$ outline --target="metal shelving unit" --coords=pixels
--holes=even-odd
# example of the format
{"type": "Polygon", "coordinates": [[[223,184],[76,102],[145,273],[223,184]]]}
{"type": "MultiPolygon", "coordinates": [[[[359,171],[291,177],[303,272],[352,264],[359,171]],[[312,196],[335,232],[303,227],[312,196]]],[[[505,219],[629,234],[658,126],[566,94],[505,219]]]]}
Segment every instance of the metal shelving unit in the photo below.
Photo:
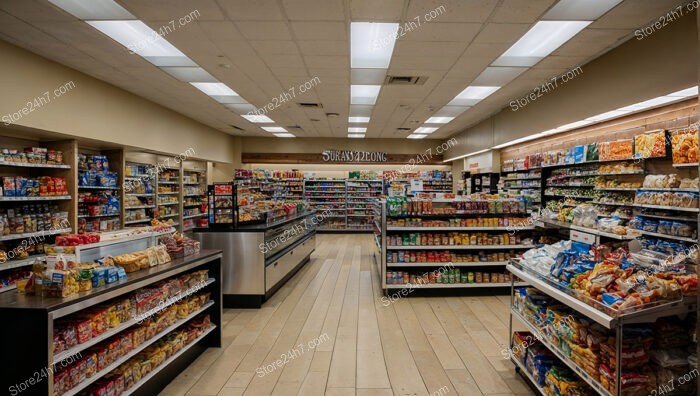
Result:
{"type": "MultiPolygon", "coordinates": [[[[616,333],[616,361],[621,362],[623,331],[625,325],[654,322],[658,318],[677,315],[683,315],[696,311],[697,303],[695,298],[658,302],[634,310],[624,311],[615,310],[597,301],[578,294],[574,291],[558,284],[545,277],[530,270],[515,258],[505,267],[509,272],[526,283],[585,317],[616,333]]],[[[567,356],[558,346],[551,342],[543,330],[524,318],[514,305],[515,288],[517,284],[512,280],[511,285],[511,313],[509,323],[509,336],[513,334],[513,318],[517,319],[563,362],[568,366],[594,389],[599,395],[613,396],[600,382],[598,377],[593,377],[567,356]]],[[[621,365],[617,364],[615,373],[617,389],[615,395],[621,395],[621,365]]],[[[509,347],[513,348],[512,336],[509,347]]]]}

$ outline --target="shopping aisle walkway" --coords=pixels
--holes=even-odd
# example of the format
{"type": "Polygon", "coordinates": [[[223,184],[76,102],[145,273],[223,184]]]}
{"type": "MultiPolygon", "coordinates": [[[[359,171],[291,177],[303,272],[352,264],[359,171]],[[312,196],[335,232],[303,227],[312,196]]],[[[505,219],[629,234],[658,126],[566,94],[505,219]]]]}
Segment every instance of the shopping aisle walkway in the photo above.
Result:
{"type": "Polygon", "coordinates": [[[525,382],[514,373],[513,366],[504,356],[508,337],[508,296],[427,298],[407,297],[392,302],[382,298],[376,266],[372,264],[372,236],[365,234],[353,235],[323,234],[317,237],[317,249],[308,263],[259,310],[224,310],[223,349],[209,349],[164,390],[163,395],[390,395],[533,395],[525,382]]]}

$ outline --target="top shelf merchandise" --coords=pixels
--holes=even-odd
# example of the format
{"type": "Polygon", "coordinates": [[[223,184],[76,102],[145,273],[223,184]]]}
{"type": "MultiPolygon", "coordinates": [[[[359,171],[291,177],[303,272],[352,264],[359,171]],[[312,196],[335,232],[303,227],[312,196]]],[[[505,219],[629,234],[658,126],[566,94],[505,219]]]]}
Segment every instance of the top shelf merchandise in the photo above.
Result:
{"type": "Polygon", "coordinates": [[[449,193],[453,191],[452,171],[443,171],[435,170],[433,171],[405,172],[394,171],[388,172],[383,172],[382,176],[387,186],[387,195],[404,195],[405,192],[411,192],[415,193],[422,192],[449,193]]]}
{"type": "Polygon", "coordinates": [[[347,182],[347,228],[351,230],[371,230],[373,226],[373,222],[374,216],[371,203],[382,195],[383,188],[383,184],[381,180],[371,180],[356,180],[347,182]]]}
{"type": "Polygon", "coordinates": [[[79,153],[78,158],[78,188],[79,192],[78,203],[78,233],[118,230],[122,227],[121,214],[121,207],[120,178],[118,172],[110,169],[112,165],[118,170],[121,164],[111,164],[110,156],[99,153],[79,153]]]}
{"type": "Polygon", "coordinates": [[[538,169],[542,166],[543,159],[544,157],[542,153],[536,153],[534,154],[527,155],[522,158],[512,160],[508,160],[504,161],[501,168],[502,173],[517,172],[523,172],[538,169]]]}
{"type": "Polygon", "coordinates": [[[164,221],[181,230],[182,225],[180,220],[181,212],[181,192],[182,181],[179,169],[170,168],[159,171],[157,181],[157,207],[155,215],[158,219],[164,221]]]}
{"type": "Polygon", "coordinates": [[[318,230],[344,230],[348,227],[346,218],[347,212],[347,186],[345,180],[340,180],[306,179],[304,182],[304,199],[309,202],[309,207],[320,212],[327,211],[329,214],[323,218],[322,222],[318,226],[318,230]]]}
{"type": "Polygon", "coordinates": [[[183,203],[183,211],[182,215],[183,221],[182,231],[190,231],[196,227],[206,227],[208,222],[207,217],[207,206],[205,197],[206,185],[206,175],[204,171],[196,170],[191,170],[185,169],[183,172],[184,198],[183,203]],[[199,193],[195,195],[189,192],[195,192],[199,193]]]}

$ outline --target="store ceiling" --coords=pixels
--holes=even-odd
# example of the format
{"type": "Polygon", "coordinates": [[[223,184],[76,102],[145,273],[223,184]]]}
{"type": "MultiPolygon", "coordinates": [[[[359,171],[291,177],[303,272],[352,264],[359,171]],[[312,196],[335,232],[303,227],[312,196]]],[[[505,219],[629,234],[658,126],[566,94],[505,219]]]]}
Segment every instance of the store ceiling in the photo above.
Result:
{"type": "MultiPolygon", "coordinates": [[[[427,76],[424,85],[382,86],[367,129],[366,138],[404,138],[411,133],[397,128],[417,128],[464,89],[556,4],[557,0],[118,0],[120,5],[156,31],[197,10],[199,16],[163,37],[217,79],[230,87],[256,107],[262,107],[296,86],[295,98],[268,113],[270,118],[299,137],[347,137],[351,82],[349,33],[351,21],[396,22],[408,27],[396,42],[388,71],[389,75],[427,76]],[[444,5],[444,11],[433,20],[414,27],[405,24],[444,5]],[[316,77],[312,91],[301,94],[298,87],[316,77]],[[322,104],[323,109],[299,107],[298,102],[322,104]],[[328,117],[325,113],[338,113],[338,117],[328,117]]],[[[0,39],[7,41],[160,104],[222,131],[241,136],[267,136],[271,135],[188,84],[169,75],[84,22],[44,0],[1,0],[0,5],[0,39]]],[[[445,138],[469,127],[495,113],[543,82],[588,62],[632,37],[635,29],[646,25],[685,1],[673,0],[624,0],[550,55],[500,89],[431,134],[428,138],[445,138]]]]}

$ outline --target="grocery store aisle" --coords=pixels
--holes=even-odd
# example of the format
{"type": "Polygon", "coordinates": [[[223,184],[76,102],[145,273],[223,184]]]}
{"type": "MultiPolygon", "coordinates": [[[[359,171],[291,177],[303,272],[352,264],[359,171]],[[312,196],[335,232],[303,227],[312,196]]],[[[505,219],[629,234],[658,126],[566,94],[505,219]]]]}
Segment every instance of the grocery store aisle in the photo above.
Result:
{"type": "Polygon", "coordinates": [[[427,298],[409,297],[392,302],[382,298],[377,271],[371,256],[373,239],[367,234],[356,235],[322,234],[317,237],[317,249],[309,263],[301,270],[259,310],[226,310],[224,317],[224,347],[207,351],[164,390],[163,395],[412,395],[532,395],[530,389],[514,372],[512,364],[504,358],[508,328],[508,296],[427,298]]]}

